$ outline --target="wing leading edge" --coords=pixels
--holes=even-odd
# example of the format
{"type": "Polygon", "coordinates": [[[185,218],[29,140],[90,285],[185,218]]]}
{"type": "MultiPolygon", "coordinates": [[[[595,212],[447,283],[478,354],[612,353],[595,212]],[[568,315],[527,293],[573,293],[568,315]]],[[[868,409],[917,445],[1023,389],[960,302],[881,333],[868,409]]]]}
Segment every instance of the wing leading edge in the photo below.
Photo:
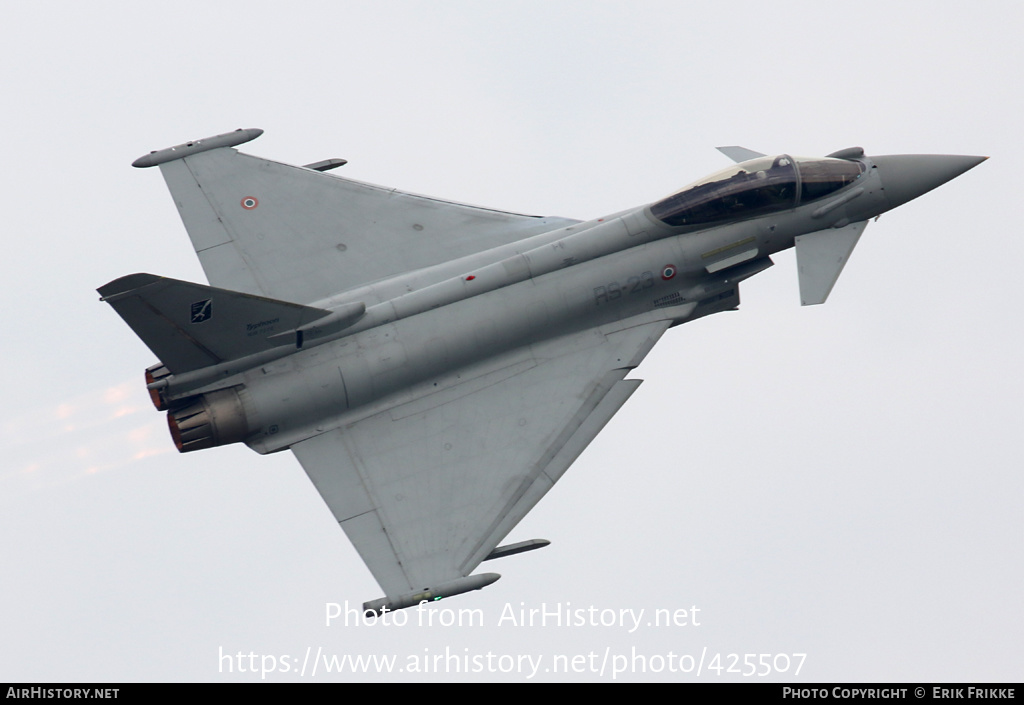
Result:
{"type": "Polygon", "coordinates": [[[623,377],[638,365],[668,327],[671,321],[646,319],[567,336],[512,352],[477,375],[467,375],[459,385],[379,412],[292,446],[294,453],[390,601],[467,577],[548,491],[642,382],[623,377]]]}

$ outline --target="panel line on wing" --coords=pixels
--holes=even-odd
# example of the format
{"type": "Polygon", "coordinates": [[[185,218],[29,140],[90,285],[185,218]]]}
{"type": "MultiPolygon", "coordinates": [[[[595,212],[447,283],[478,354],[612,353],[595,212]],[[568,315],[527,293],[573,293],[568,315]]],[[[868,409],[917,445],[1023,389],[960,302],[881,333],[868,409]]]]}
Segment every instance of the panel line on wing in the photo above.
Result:
{"type": "Polygon", "coordinates": [[[514,493],[510,495],[502,511],[498,512],[491,523],[484,530],[480,539],[460,566],[463,572],[471,570],[480,562],[470,565],[473,559],[494,534],[504,519],[521,500],[535,483],[543,477],[549,488],[555,484],[558,478],[551,478],[546,472],[548,466],[553,459],[578,430],[600,401],[616,382],[626,374],[628,370],[612,370],[595,384],[592,391],[567,424],[537,460],[528,474],[522,480],[514,493]]]}
{"type": "Polygon", "coordinates": [[[388,595],[393,597],[415,587],[406,571],[400,554],[379,512],[379,501],[372,493],[367,469],[359,456],[353,450],[345,433],[337,430],[320,435],[292,448],[319,493],[371,572],[388,595]]]}

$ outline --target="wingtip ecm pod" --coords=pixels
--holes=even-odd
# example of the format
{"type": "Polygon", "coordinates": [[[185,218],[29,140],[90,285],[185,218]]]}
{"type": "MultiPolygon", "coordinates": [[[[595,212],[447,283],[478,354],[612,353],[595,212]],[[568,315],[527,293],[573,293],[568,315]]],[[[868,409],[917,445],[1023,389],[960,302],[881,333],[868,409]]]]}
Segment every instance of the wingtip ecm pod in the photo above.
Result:
{"type": "Polygon", "coordinates": [[[406,594],[392,600],[386,597],[363,603],[363,613],[372,613],[382,615],[388,612],[416,606],[424,602],[434,602],[449,597],[484,588],[496,582],[501,576],[495,572],[468,576],[440,584],[435,587],[406,594]]]}
{"type": "Polygon", "coordinates": [[[221,134],[199,140],[195,140],[160,150],[156,150],[135,160],[131,166],[138,168],[146,168],[159,165],[205,151],[225,147],[233,147],[254,140],[265,132],[258,128],[252,128],[244,129],[240,128],[235,131],[221,134]]]}

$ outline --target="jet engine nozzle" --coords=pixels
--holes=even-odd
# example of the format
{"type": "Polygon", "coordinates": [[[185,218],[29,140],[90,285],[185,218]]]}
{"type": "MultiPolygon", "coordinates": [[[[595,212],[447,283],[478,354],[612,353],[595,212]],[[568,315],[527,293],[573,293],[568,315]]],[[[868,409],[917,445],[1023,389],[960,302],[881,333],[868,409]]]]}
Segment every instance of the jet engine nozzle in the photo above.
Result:
{"type": "Polygon", "coordinates": [[[188,452],[242,441],[249,433],[248,423],[242,403],[236,389],[226,389],[212,392],[185,400],[182,404],[173,406],[169,411],[167,416],[170,433],[179,452],[188,452]]]}
{"type": "Polygon", "coordinates": [[[870,158],[880,173],[883,190],[890,209],[896,208],[953,179],[986,160],[989,157],[958,155],[887,155],[870,158]]]}
{"type": "Polygon", "coordinates": [[[158,411],[163,411],[167,409],[168,405],[159,388],[149,387],[159,381],[171,376],[170,371],[161,362],[150,367],[145,370],[145,379],[152,402],[158,411]]]}

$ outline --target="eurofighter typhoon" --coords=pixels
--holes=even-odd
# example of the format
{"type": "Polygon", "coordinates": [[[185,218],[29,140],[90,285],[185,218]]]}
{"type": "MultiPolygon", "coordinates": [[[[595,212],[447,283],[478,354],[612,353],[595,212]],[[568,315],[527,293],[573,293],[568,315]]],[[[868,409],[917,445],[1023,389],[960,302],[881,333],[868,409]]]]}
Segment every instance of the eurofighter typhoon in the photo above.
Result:
{"type": "Polygon", "coordinates": [[[290,448],[386,595],[363,605],[367,611],[393,610],[485,587],[500,576],[473,572],[484,561],[546,546],[544,539],[498,545],[557,481],[642,382],[627,377],[670,327],[739,306],[739,283],[773,265],[772,254],[795,246],[802,304],[824,303],[869,220],[934,189],[980,163],[985,157],[936,155],[866,156],[861,148],[844,149],[822,158],[768,156],[739,147],[719,148],[736,163],[660,200],[590,221],[526,216],[405,193],[323,173],[345,163],[340,158],[294,167],[234,150],[263,132],[245,129],[149,153],[134,162],[135,167],[159,166],[211,286],[146,274],[127,275],[97,290],[160,360],[144,374],[154,405],[166,413],[172,439],[181,453],[241,442],[262,455],[290,448]]]}

